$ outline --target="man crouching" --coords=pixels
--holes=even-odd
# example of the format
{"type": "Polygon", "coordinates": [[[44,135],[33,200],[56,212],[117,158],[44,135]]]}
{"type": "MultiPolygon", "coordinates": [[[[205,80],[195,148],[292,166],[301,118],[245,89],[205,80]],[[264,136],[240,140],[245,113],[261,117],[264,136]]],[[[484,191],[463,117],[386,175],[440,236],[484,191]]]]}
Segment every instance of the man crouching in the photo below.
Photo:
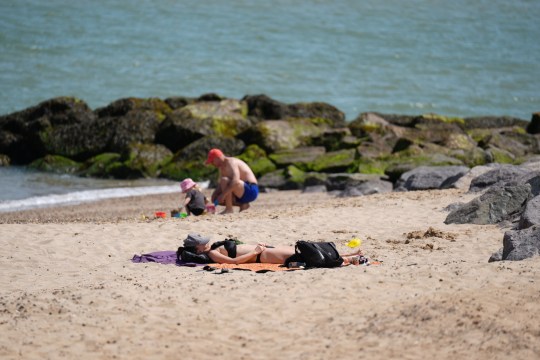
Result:
{"type": "Polygon", "coordinates": [[[235,157],[226,157],[221,150],[213,148],[209,151],[206,163],[215,166],[219,171],[219,177],[218,184],[211,197],[213,203],[215,204],[217,199],[217,204],[225,206],[225,210],[221,214],[234,213],[233,206],[239,206],[241,212],[251,207],[249,203],[254,201],[257,197],[259,192],[257,180],[253,172],[245,162],[235,157]]]}

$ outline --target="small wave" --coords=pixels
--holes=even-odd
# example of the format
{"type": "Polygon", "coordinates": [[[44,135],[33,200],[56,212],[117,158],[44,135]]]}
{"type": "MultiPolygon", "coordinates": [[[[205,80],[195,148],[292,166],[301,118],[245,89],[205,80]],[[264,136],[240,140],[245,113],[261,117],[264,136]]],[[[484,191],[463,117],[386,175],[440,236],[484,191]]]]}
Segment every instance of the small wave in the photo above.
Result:
{"type": "Polygon", "coordinates": [[[151,186],[137,187],[115,188],[92,190],[79,191],[63,194],[39,196],[32,197],[20,200],[12,200],[0,202],[0,212],[7,212],[20,211],[38,208],[50,207],[62,205],[71,205],[107,199],[147,195],[173,193],[181,191],[178,185],[171,185],[167,186],[151,186]]]}

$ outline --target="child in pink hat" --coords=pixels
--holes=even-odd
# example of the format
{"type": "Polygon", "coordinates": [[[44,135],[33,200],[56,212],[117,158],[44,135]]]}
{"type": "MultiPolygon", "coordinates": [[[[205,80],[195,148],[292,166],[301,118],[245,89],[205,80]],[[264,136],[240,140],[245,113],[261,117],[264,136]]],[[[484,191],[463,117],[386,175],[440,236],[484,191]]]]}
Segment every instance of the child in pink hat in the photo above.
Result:
{"type": "Polygon", "coordinates": [[[182,191],[185,195],[185,199],[182,205],[185,208],[188,215],[192,214],[196,216],[203,214],[206,209],[206,205],[208,201],[198,185],[190,178],[185,178],[180,184],[182,191]]]}

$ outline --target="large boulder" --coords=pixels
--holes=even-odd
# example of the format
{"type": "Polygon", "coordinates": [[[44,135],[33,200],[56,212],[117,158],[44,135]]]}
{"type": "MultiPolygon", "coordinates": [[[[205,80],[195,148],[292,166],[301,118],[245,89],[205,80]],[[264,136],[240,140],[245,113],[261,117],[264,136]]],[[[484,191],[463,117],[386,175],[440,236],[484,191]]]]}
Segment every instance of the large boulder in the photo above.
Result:
{"type": "Polygon", "coordinates": [[[532,171],[527,173],[526,173],[517,177],[506,183],[508,185],[514,185],[526,184],[530,185],[531,189],[531,193],[533,197],[540,195],[540,171],[532,171]]]}
{"type": "Polygon", "coordinates": [[[47,155],[42,158],[34,160],[33,162],[29,164],[29,168],[41,171],[48,172],[64,174],[73,174],[79,171],[81,164],[68,158],[62,156],[56,155],[47,155]]]}
{"type": "Polygon", "coordinates": [[[500,164],[491,163],[489,164],[476,166],[472,168],[465,174],[454,183],[454,184],[450,187],[468,191],[471,185],[472,180],[492,170],[496,167],[500,167],[500,164]]]}
{"type": "Polygon", "coordinates": [[[258,179],[258,184],[262,192],[263,191],[267,191],[271,189],[278,189],[282,190],[287,188],[287,181],[284,169],[279,169],[274,171],[267,173],[258,179]]]}
{"type": "Polygon", "coordinates": [[[288,106],[288,118],[306,118],[311,119],[312,122],[319,125],[324,125],[333,128],[341,128],[346,126],[345,117],[344,113],[332,105],[321,102],[313,102],[309,103],[295,103],[288,106]]]}
{"type": "Polygon", "coordinates": [[[488,129],[509,127],[518,126],[524,128],[526,128],[529,123],[528,121],[522,119],[506,116],[478,116],[476,117],[468,117],[464,118],[464,128],[467,129],[479,128],[488,129]]]}
{"type": "Polygon", "coordinates": [[[408,191],[421,190],[436,189],[449,188],[460,178],[469,171],[469,168],[465,166],[422,166],[403,173],[398,181],[397,181],[395,189],[397,191],[408,191]]]}
{"type": "Polygon", "coordinates": [[[218,101],[203,101],[190,104],[173,111],[160,126],[156,134],[156,142],[167,146],[171,151],[175,152],[195,141],[205,136],[220,136],[233,137],[252,126],[253,122],[247,116],[247,103],[232,99],[226,99],[218,101]]]}
{"type": "Polygon", "coordinates": [[[248,144],[255,144],[262,148],[269,153],[273,153],[282,150],[289,150],[304,146],[310,145],[313,137],[317,137],[325,130],[325,126],[318,126],[308,119],[290,119],[286,120],[274,120],[262,121],[242,133],[237,136],[248,144]]]}
{"type": "Polygon", "coordinates": [[[474,192],[483,190],[494,185],[498,183],[503,183],[514,180],[520,176],[525,174],[530,173],[530,170],[514,165],[508,165],[494,165],[494,169],[483,173],[477,177],[471,180],[469,191],[474,192]]]}
{"type": "Polygon", "coordinates": [[[356,157],[356,149],[346,149],[342,150],[327,152],[317,157],[309,166],[312,171],[321,172],[339,172],[349,170],[354,165],[356,157]]]}
{"type": "Polygon", "coordinates": [[[502,160],[508,162],[513,161],[517,158],[522,158],[531,154],[539,153],[538,152],[540,148],[538,138],[531,134],[527,134],[523,128],[519,127],[513,127],[515,128],[491,129],[475,129],[470,131],[471,136],[477,141],[479,146],[486,150],[491,149],[495,149],[499,152],[503,152],[508,155],[503,156],[496,153],[494,155],[493,160],[502,160]],[[505,160],[505,156],[508,160],[505,160]]]}
{"type": "MultiPolygon", "coordinates": [[[[359,187],[361,185],[370,182],[376,182],[382,180],[380,176],[371,174],[365,174],[355,173],[351,174],[347,173],[333,173],[327,175],[324,180],[327,187],[328,191],[343,191],[347,188],[359,187]]],[[[317,182],[312,180],[309,184],[314,186],[317,182]]]]}
{"type": "Polygon", "coordinates": [[[415,126],[418,131],[409,133],[409,139],[417,144],[432,143],[442,146],[448,149],[454,149],[471,150],[477,146],[477,143],[467,134],[462,129],[456,122],[446,122],[429,118],[422,118],[415,126]]]}
{"type": "MultiPolygon", "coordinates": [[[[415,130],[393,125],[376,113],[362,113],[348,125],[352,135],[362,140],[357,149],[361,156],[370,158],[388,156],[395,151],[399,151],[396,147],[400,140],[408,137],[407,134],[415,130]]],[[[407,140],[407,146],[413,143],[407,140]]]]}
{"type": "Polygon", "coordinates": [[[269,155],[269,158],[279,167],[283,168],[290,165],[293,165],[303,170],[308,170],[310,164],[314,162],[318,157],[324,155],[326,152],[325,148],[321,146],[311,146],[309,147],[298,147],[294,149],[290,149],[280,150],[273,153],[269,155]]]}
{"type": "Polygon", "coordinates": [[[376,179],[372,180],[368,180],[357,184],[347,184],[345,188],[338,196],[341,197],[354,197],[359,196],[370,195],[380,193],[387,193],[393,191],[393,185],[391,182],[380,179],[376,179]]]}
{"type": "Polygon", "coordinates": [[[312,140],[312,145],[317,146],[322,146],[328,151],[335,151],[343,149],[352,148],[358,146],[362,141],[355,136],[353,136],[349,128],[345,127],[343,128],[333,128],[327,129],[322,132],[320,136],[314,137],[312,140]]]}
{"type": "Polygon", "coordinates": [[[241,100],[247,102],[248,116],[263,120],[280,120],[302,118],[307,119],[311,119],[314,123],[323,124],[332,128],[337,128],[346,126],[345,117],[344,113],[332,105],[320,102],[287,104],[277,101],[263,94],[259,95],[247,95],[241,100]]]}
{"type": "Polygon", "coordinates": [[[526,129],[528,133],[533,134],[540,134],[540,112],[535,112],[537,113],[533,113],[532,116],[530,123],[528,124],[526,129]]]}
{"type": "Polygon", "coordinates": [[[106,145],[106,140],[100,131],[106,130],[97,123],[95,114],[84,101],[70,97],[58,97],[43,102],[27,109],[0,117],[0,153],[9,156],[13,164],[27,164],[36,159],[41,158],[48,154],[61,156],[80,160],[103,151],[106,145]]]}
{"type": "Polygon", "coordinates": [[[141,177],[146,178],[158,177],[160,174],[161,167],[165,164],[169,162],[173,155],[171,151],[162,145],[158,144],[144,144],[136,143],[130,145],[128,151],[127,150],[123,156],[125,158],[124,163],[126,167],[130,170],[130,178],[137,178],[141,177]]]}
{"type": "Polygon", "coordinates": [[[457,159],[438,153],[415,155],[410,155],[396,156],[387,161],[387,165],[385,168],[384,173],[392,182],[396,183],[403,174],[421,166],[437,167],[444,166],[461,166],[464,164],[457,159]]]}
{"type": "Polygon", "coordinates": [[[107,178],[114,177],[114,173],[113,169],[120,167],[122,164],[121,158],[122,158],[121,154],[117,153],[102,153],[91,158],[87,160],[81,168],[79,175],[82,176],[88,177],[107,178]]]}
{"type": "Polygon", "coordinates": [[[266,152],[255,144],[251,144],[237,157],[247,163],[257,178],[265,174],[273,171],[277,168],[274,162],[271,161],[267,156],[266,152]]]}
{"type": "Polygon", "coordinates": [[[173,110],[175,110],[183,107],[190,104],[195,103],[196,99],[190,97],[186,97],[176,96],[175,97],[171,97],[167,98],[164,100],[167,105],[173,110]]]}
{"type": "Polygon", "coordinates": [[[504,186],[494,186],[488,189],[486,193],[455,209],[450,212],[445,221],[446,224],[494,224],[507,220],[514,221],[519,218],[527,202],[531,195],[530,191],[531,187],[529,184],[512,186],[508,185],[504,186]]]}
{"type": "Polygon", "coordinates": [[[155,142],[155,136],[159,126],[172,110],[167,103],[159,99],[153,98],[146,99],[138,98],[123,98],[115,101],[104,107],[96,109],[95,112],[99,118],[99,122],[105,128],[101,135],[107,142],[105,152],[113,152],[122,153],[128,150],[130,145],[134,143],[150,144],[155,142]]]}
{"type": "Polygon", "coordinates": [[[535,225],[523,230],[512,230],[505,232],[503,240],[503,247],[501,260],[505,260],[518,261],[540,255],[540,226],[535,225]]]}
{"type": "Polygon", "coordinates": [[[151,144],[131,143],[123,154],[113,153],[104,153],[87,160],[78,175],[89,177],[115,178],[122,179],[153,178],[160,176],[161,167],[168,163],[172,157],[172,152],[163,146],[158,144],[151,144]]]}
{"type": "Polygon", "coordinates": [[[538,195],[528,201],[525,207],[525,209],[521,216],[519,224],[519,229],[524,229],[536,225],[540,226],[540,197],[538,195]]]}
{"type": "Polygon", "coordinates": [[[288,107],[286,104],[270,98],[266,95],[263,94],[259,95],[249,95],[245,96],[242,100],[246,102],[248,109],[248,114],[249,116],[264,120],[278,120],[286,118],[288,115],[288,107]]]}

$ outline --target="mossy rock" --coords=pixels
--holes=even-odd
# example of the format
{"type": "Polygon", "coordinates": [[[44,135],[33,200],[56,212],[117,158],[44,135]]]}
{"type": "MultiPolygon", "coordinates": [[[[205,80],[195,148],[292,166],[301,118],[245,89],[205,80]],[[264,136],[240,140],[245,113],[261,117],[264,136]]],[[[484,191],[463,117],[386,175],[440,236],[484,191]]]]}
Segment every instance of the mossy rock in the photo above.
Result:
{"type": "Polygon", "coordinates": [[[246,162],[251,169],[257,177],[259,177],[265,174],[273,171],[277,168],[275,164],[268,158],[265,151],[256,145],[252,144],[247,147],[243,153],[238,156],[238,158],[246,162]]]}
{"type": "Polygon", "coordinates": [[[360,158],[357,162],[357,173],[368,174],[384,175],[386,169],[389,165],[389,163],[384,161],[374,159],[364,158],[360,158]]]}
{"type": "Polygon", "coordinates": [[[332,105],[321,102],[304,103],[286,104],[273,99],[263,94],[257,95],[247,95],[242,100],[246,102],[248,106],[248,112],[249,116],[262,120],[274,120],[297,119],[299,118],[308,119],[315,125],[323,125],[337,128],[346,126],[344,113],[332,105]]]}
{"type": "Polygon", "coordinates": [[[318,136],[323,132],[325,127],[317,126],[306,119],[296,119],[292,120],[284,120],[262,121],[237,136],[248,144],[255,144],[262,148],[269,153],[273,153],[282,150],[288,150],[304,146],[310,145],[313,138],[318,136]]]}
{"type": "Polygon", "coordinates": [[[503,131],[504,130],[499,131],[482,129],[475,129],[468,131],[474,139],[478,141],[478,145],[484,149],[495,147],[499,149],[504,150],[516,157],[523,157],[529,154],[539,153],[539,140],[532,135],[525,133],[519,128],[514,127],[503,131]]]}
{"type": "Polygon", "coordinates": [[[344,149],[353,148],[357,146],[361,143],[361,140],[355,136],[353,136],[349,128],[333,128],[324,130],[321,135],[312,139],[312,145],[317,146],[323,146],[328,151],[335,151],[344,149]]]}
{"type": "Polygon", "coordinates": [[[373,134],[382,135],[386,134],[389,127],[391,124],[376,113],[362,113],[355,119],[348,124],[348,127],[353,135],[360,138],[373,134]]]}
{"type": "Polygon", "coordinates": [[[9,166],[11,162],[11,160],[9,156],[2,154],[0,154],[0,167],[3,166],[9,166]]]}
{"type": "Polygon", "coordinates": [[[300,189],[302,188],[305,181],[306,177],[307,174],[303,171],[292,165],[289,165],[285,170],[285,176],[287,180],[290,189],[300,189]]]}
{"type": "Polygon", "coordinates": [[[267,155],[266,151],[255,144],[252,144],[248,146],[244,149],[244,151],[237,157],[246,162],[249,162],[261,157],[266,157],[267,155]]]}
{"type": "Polygon", "coordinates": [[[438,122],[450,124],[455,124],[462,128],[464,127],[465,123],[464,118],[458,117],[450,117],[438,114],[432,113],[428,113],[420,116],[415,120],[416,124],[425,123],[432,124],[438,122]]]}
{"type": "Polygon", "coordinates": [[[207,132],[202,135],[229,136],[236,136],[239,132],[244,130],[252,124],[247,118],[248,109],[246,102],[230,99],[218,101],[209,101],[199,102],[185,106],[179,112],[181,118],[186,119],[191,119],[203,123],[200,129],[207,132]]]}
{"type": "Polygon", "coordinates": [[[170,114],[160,127],[156,134],[156,142],[164,145],[175,152],[195,141],[203,137],[209,136],[218,137],[235,137],[240,133],[250,128],[254,124],[253,120],[247,117],[247,104],[242,101],[228,99],[220,101],[206,101],[190,104],[176,110],[170,114]]]}
{"type": "Polygon", "coordinates": [[[56,155],[47,155],[44,157],[36,160],[29,164],[29,168],[41,171],[57,173],[66,174],[73,174],[77,172],[80,168],[81,164],[68,158],[62,156],[56,155]]]}
{"type": "Polygon", "coordinates": [[[367,182],[377,181],[381,180],[380,176],[373,174],[363,174],[357,173],[353,174],[347,173],[334,173],[328,175],[327,182],[327,187],[328,191],[340,190],[344,190],[348,187],[355,187],[367,182]]]}
{"type": "Polygon", "coordinates": [[[261,190],[272,189],[278,189],[283,190],[287,188],[287,181],[284,169],[279,169],[272,172],[267,173],[258,179],[258,183],[261,190]]]}
{"type": "Polygon", "coordinates": [[[525,128],[530,124],[527,120],[506,116],[479,116],[477,117],[468,117],[464,118],[464,125],[465,129],[492,129],[510,127],[517,126],[525,128]]]}
{"type": "Polygon", "coordinates": [[[307,119],[317,126],[328,126],[334,128],[338,128],[346,126],[345,117],[344,113],[332,105],[321,102],[312,102],[310,103],[296,103],[288,106],[288,118],[302,118],[307,119]]]}
{"type": "Polygon", "coordinates": [[[474,128],[466,130],[466,133],[476,142],[478,146],[482,147],[486,147],[493,133],[490,129],[474,128]]]}
{"type": "Polygon", "coordinates": [[[463,150],[459,149],[451,150],[446,154],[449,156],[455,158],[461,161],[466,165],[471,168],[477,166],[486,164],[492,162],[490,156],[486,152],[486,151],[479,147],[474,148],[469,150],[463,150]]]}
{"type": "Polygon", "coordinates": [[[491,162],[505,164],[515,164],[516,162],[516,156],[509,152],[509,151],[502,149],[500,149],[494,146],[489,146],[486,150],[486,152],[490,158],[491,162]]]}
{"type": "Polygon", "coordinates": [[[269,155],[269,157],[277,166],[281,168],[285,167],[289,165],[293,165],[305,171],[309,168],[310,164],[316,160],[319,157],[325,154],[326,152],[325,148],[321,146],[316,147],[314,146],[312,147],[300,147],[292,149],[281,150],[269,155]]]}
{"type": "Polygon", "coordinates": [[[96,116],[84,101],[71,97],[58,97],[44,101],[37,105],[17,112],[0,117],[0,151],[11,158],[12,163],[25,165],[47,155],[59,155],[79,162],[102,151],[106,143],[95,133],[93,126],[96,121],[96,116]]]}
{"type": "Polygon", "coordinates": [[[112,176],[110,173],[110,167],[114,164],[121,164],[121,155],[117,153],[103,153],[92,158],[86,161],[80,173],[81,176],[107,178],[112,176]]]}
{"type": "Polygon", "coordinates": [[[356,149],[346,149],[348,150],[343,150],[331,152],[326,153],[318,157],[314,162],[310,164],[310,170],[316,171],[329,172],[334,172],[345,171],[349,169],[354,166],[356,154],[356,149]]]}
{"type": "MultiPolygon", "coordinates": [[[[366,158],[378,158],[384,156],[390,156],[394,152],[396,148],[397,140],[392,138],[392,141],[386,141],[387,139],[380,137],[376,139],[372,139],[375,141],[363,141],[356,148],[361,157],[366,158]]],[[[406,145],[409,146],[410,142],[406,145]]]]}
{"type": "Polygon", "coordinates": [[[146,111],[152,112],[159,121],[163,121],[172,110],[171,106],[165,101],[158,98],[142,98],[130,97],[116,100],[104,107],[94,110],[98,117],[103,118],[107,117],[116,118],[124,117],[130,113],[146,111]]]}
{"type": "Polygon", "coordinates": [[[201,161],[187,160],[171,162],[161,168],[160,177],[163,178],[179,181],[189,177],[196,181],[212,180],[216,178],[218,173],[215,168],[201,164],[201,161]]]}
{"type": "Polygon", "coordinates": [[[325,173],[315,172],[306,172],[304,176],[304,187],[310,186],[325,185],[327,184],[327,182],[329,174],[325,173]]]}
{"type": "Polygon", "coordinates": [[[436,154],[413,156],[409,157],[403,156],[396,156],[396,157],[387,159],[389,163],[385,170],[385,175],[387,175],[392,182],[396,182],[400,177],[404,173],[420,166],[438,166],[459,165],[463,165],[463,162],[455,158],[442,154],[436,154]]]}
{"type": "Polygon", "coordinates": [[[134,172],[132,173],[140,173],[144,177],[157,177],[159,174],[160,168],[165,164],[169,163],[173,156],[172,152],[162,145],[146,144],[132,144],[129,148],[127,152],[123,154],[124,164],[134,172]]]}
{"type": "Polygon", "coordinates": [[[414,132],[409,132],[408,137],[413,140],[416,144],[431,143],[437,144],[452,149],[465,149],[463,150],[471,149],[478,145],[460,126],[455,123],[449,123],[437,121],[422,122],[415,125],[415,128],[420,131],[414,132]]]}

